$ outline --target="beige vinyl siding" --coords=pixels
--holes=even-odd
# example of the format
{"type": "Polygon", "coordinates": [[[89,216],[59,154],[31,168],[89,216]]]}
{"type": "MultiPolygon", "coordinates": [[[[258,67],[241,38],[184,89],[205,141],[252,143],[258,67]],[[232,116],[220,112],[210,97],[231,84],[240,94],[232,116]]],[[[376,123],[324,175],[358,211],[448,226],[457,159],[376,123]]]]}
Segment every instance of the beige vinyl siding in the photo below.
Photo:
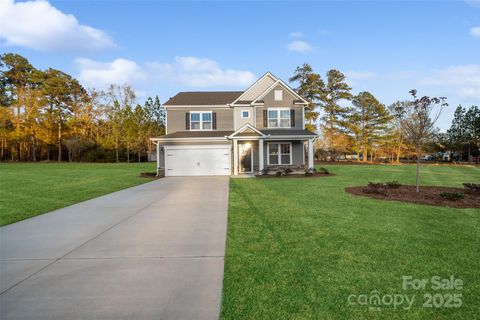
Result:
{"type": "Polygon", "coordinates": [[[240,100],[246,101],[253,100],[257,98],[259,96],[275,82],[276,81],[269,76],[267,76],[258,83],[253,87],[249,89],[250,91],[245,95],[241,96],[240,100]]]}
{"type": "Polygon", "coordinates": [[[193,108],[168,108],[167,113],[167,133],[172,133],[178,131],[186,131],[186,126],[185,121],[187,112],[204,111],[209,111],[216,112],[216,121],[217,125],[216,130],[221,131],[234,131],[233,114],[233,108],[219,108],[197,107],[193,108]]]}
{"type": "Polygon", "coordinates": [[[235,115],[235,129],[233,130],[237,130],[246,124],[250,124],[254,126],[255,126],[254,119],[255,119],[254,108],[252,107],[235,107],[234,111],[235,115]],[[250,114],[249,118],[242,118],[242,112],[246,110],[248,110],[250,114]]]}
{"type": "Polygon", "coordinates": [[[294,95],[287,90],[281,85],[279,84],[273,88],[262,98],[259,100],[263,100],[265,104],[265,106],[274,107],[289,107],[293,106],[293,101],[297,99],[294,95]],[[280,101],[275,101],[274,96],[275,89],[276,90],[282,90],[283,92],[283,99],[280,101]]]}

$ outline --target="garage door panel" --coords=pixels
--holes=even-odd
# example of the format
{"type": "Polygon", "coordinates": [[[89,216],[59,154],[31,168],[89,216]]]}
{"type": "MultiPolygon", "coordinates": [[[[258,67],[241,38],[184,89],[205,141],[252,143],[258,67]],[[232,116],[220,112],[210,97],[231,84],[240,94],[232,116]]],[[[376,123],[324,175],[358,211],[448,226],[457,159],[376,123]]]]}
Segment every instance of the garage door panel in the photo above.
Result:
{"type": "Polygon", "coordinates": [[[196,146],[187,146],[166,148],[165,158],[166,162],[166,176],[179,176],[202,175],[230,175],[230,146],[196,146]]]}

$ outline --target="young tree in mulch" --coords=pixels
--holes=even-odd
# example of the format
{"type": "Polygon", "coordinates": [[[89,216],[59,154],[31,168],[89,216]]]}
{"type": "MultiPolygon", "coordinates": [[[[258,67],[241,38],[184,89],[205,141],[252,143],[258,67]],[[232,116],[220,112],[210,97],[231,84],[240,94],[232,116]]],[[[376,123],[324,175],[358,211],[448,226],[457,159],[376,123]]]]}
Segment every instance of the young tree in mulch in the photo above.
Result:
{"type": "Polygon", "coordinates": [[[413,97],[413,101],[406,101],[395,106],[394,115],[397,117],[405,135],[406,141],[415,148],[415,152],[417,156],[416,171],[416,191],[419,192],[419,176],[420,172],[419,168],[420,162],[420,156],[425,146],[433,136],[435,127],[434,126],[441,114],[444,107],[448,106],[445,97],[432,97],[424,96],[419,98],[417,95],[417,90],[411,90],[410,93],[413,97]]]}

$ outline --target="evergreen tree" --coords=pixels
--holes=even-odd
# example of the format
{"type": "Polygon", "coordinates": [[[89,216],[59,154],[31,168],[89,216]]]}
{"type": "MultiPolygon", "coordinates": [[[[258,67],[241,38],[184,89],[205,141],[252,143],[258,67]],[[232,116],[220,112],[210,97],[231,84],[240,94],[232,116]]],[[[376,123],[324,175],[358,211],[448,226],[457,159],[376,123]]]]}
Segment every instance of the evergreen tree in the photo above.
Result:
{"type": "Polygon", "coordinates": [[[375,146],[380,144],[380,141],[384,140],[389,134],[389,124],[392,118],[384,104],[380,103],[370,92],[362,92],[353,98],[352,103],[354,107],[350,112],[352,113],[348,116],[348,121],[346,121],[346,128],[350,130],[354,135],[355,140],[358,141],[358,150],[361,150],[363,155],[363,161],[367,161],[368,157],[368,151],[371,155],[375,146]]]}
{"type": "Polygon", "coordinates": [[[299,86],[296,90],[298,94],[304,98],[308,103],[305,110],[306,129],[314,132],[317,131],[316,121],[319,115],[318,111],[320,95],[325,85],[319,74],[313,72],[312,68],[309,64],[305,63],[300,67],[297,67],[293,76],[288,80],[291,82],[298,82],[299,86]]]}
{"type": "Polygon", "coordinates": [[[320,101],[324,114],[322,118],[323,122],[322,126],[323,126],[329,148],[331,161],[335,159],[337,150],[336,137],[340,135],[345,129],[347,126],[346,119],[349,112],[349,108],[341,105],[341,102],[352,98],[351,87],[346,82],[345,76],[338,70],[333,69],[327,72],[327,81],[321,91],[320,101]]]}

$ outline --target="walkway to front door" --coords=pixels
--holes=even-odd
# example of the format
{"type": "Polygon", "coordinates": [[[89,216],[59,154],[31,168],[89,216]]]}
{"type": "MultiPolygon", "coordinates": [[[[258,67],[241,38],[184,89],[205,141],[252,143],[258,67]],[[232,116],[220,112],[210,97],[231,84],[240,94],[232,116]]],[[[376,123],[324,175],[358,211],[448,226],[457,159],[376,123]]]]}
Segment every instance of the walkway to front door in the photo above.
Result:
{"type": "Polygon", "coordinates": [[[0,228],[0,319],[62,320],[67,319],[219,319],[225,247],[228,201],[228,177],[200,177],[172,178],[162,179],[84,202],[0,228]]]}

